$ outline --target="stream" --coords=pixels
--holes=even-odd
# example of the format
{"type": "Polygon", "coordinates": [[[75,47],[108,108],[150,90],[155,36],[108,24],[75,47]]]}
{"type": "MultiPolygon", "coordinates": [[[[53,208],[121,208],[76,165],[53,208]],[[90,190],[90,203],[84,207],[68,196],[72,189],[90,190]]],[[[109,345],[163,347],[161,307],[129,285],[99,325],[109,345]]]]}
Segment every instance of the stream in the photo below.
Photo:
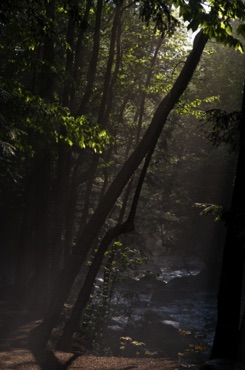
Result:
{"type": "Polygon", "coordinates": [[[190,358],[194,361],[202,361],[208,359],[212,346],[216,320],[216,292],[203,289],[192,283],[192,279],[184,271],[176,270],[170,276],[169,272],[166,279],[163,274],[160,279],[151,277],[138,280],[128,279],[123,283],[119,284],[112,299],[110,320],[104,338],[104,346],[110,348],[113,355],[138,356],[152,355],[172,357],[184,361],[190,358]]]}

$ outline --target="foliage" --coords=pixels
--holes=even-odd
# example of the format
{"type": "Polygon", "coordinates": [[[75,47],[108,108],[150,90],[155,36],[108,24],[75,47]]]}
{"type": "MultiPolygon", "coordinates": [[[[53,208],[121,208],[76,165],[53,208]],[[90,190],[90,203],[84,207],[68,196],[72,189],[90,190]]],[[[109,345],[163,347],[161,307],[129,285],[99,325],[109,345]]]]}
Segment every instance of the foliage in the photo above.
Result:
{"type": "Polygon", "coordinates": [[[214,221],[219,221],[225,218],[225,211],[224,211],[222,206],[213,204],[201,203],[195,203],[195,207],[202,209],[201,215],[211,215],[214,217],[214,221]]]}
{"type": "Polygon", "coordinates": [[[202,120],[200,119],[205,120],[206,116],[206,112],[202,107],[203,103],[212,103],[218,100],[219,100],[219,96],[212,96],[202,99],[194,99],[196,100],[190,102],[184,101],[185,102],[180,101],[177,105],[176,109],[175,109],[177,114],[184,115],[192,115],[197,119],[202,120]]]}
{"type": "Polygon", "coordinates": [[[148,352],[145,343],[138,341],[133,340],[131,337],[125,336],[127,337],[120,337],[120,350],[122,355],[124,356],[133,357],[131,356],[136,357],[142,355],[148,355],[148,352]]]}
{"type": "Polygon", "coordinates": [[[207,110],[206,115],[206,122],[210,125],[211,129],[206,133],[208,138],[214,145],[218,146],[224,143],[229,145],[232,151],[236,150],[238,144],[239,136],[239,124],[241,117],[241,112],[227,112],[221,109],[210,109],[212,110],[207,110]]]}
{"type": "Polygon", "coordinates": [[[1,137],[5,140],[2,145],[5,150],[12,154],[17,150],[26,154],[32,156],[40,151],[54,150],[54,145],[61,140],[69,146],[76,145],[82,149],[89,147],[96,152],[101,153],[110,140],[109,134],[105,130],[101,130],[98,125],[92,125],[85,116],[76,117],[72,116],[67,108],[54,103],[50,103],[38,97],[34,96],[20,87],[18,87],[9,92],[2,89],[0,94],[1,98],[1,137]]]}
{"type": "Polygon", "coordinates": [[[100,345],[103,350],[102,336],[103,338],[103,332],[110,321],[115,308],[114,309],[113,295],[115,284],[121,281],[129,274],[133,272],[137,275],[137,272],[141,266],[145,264],[148,259],[141,256],[138,250],[127,247],[123,247],[122,243],[118,241],[114,241],[113,246],[105,253],[106,261],[102,268],[104,278],[102,283],[99,283],[90,298],[90,302],[83,316],[81,325],[82,331],[85,331],[94,342],[99,349],[100,345]]]}
{"type": "Polygon", "coordinates": [[[154,31],[159,31],[162,36],[173,33],[175,29],[179,24],[179,22],[171,13],[171,6],[167,1],[163,0],[141,0],[139,13],[141,19],[146,23],[147,27],[151,21],[155,24],[154,31]]]}
{"type": "MultiPolygon", "coordinates": [[[[190,40],[184,23],[180,23],[179,15],[188,24],[187,29],[195,31],[200,27],[210,37],[241,50],[241,43],[233,35],[233,19],[244,20],[244,9],[240,0],[231,3],[223,1],[208,1],[208,7],[204,6],[204,1],[184,1],[143,0],[139,2],[104,1],[64,2],[60,0],[54,1],[6,0],[0,7],[1,23],[0,55],[1,59],[0,126],[1,188],[6,189],[1,197],[6,205],[13,203],[18,189],[20,230],[15,242],[15,259],[20,276],[15,276],[16,284],[23,282],[23,301],[30,298],[30,290],[41,292],[34,302],[38,308],[38,302],[48,302],[50,295],[46,287],[53,284],[60,271],[74,250],[74,245],[85,225],[99,205],[105,191],[144,133],[158,104],[170,90],[190,49],[190,40]],[[9,182],[15,183],[15,187],[9,188],[9,182]],[[80,106],[85,113],[78,114],[80,106]],[[118,15],[117,25],[112,23],[118,15]],[[43,160],[48,156],[48,164],[43,160]]],[[[160,142],[144,185],[136,225],[140,237],[133,246],[129,241],[122,246],[117,240],[106,254],[101,271],[107,277],[101,287],[96,288],[82,319],[82,328],[93,340],[110,317],[110,306],[114,282],[125,274],[137,273],[155,247],[161,253],[177,244],[184,219],[191,220],[186,211],[198,193],[188,175],[198,176],[207,159],[207,149],[202,142],[201,134],[193,128],[202,114],[203,105],[216,104],[215,97],[204,84],[193,81],[192,88],[179,103],[160,142]],[[198,158],[190,144],[193,137],[202,157],[198,158]],[[189,121],[191,129],[187,132],[189,121]]],[[[100,239],[107,226],[117,221],[125,202],[120,198],[101,230],[100,239]]],[[[10,234],[15,223],[14,211],[1,228],[6,224],[10,234]]],[[[197,76],[206,79],[212,67],[211,61],[209,70],[199,70],[197,76]]],[[[238,35],[244,37],[244,24],[236,25],[238,35]]],[[[132,192],[125,203],[125,217],[132,197],[132,192]]],[[[7,218],[4,206],[1,210],[1,220],[7,218]]],[[[222,126],[223,131],[229,129],[230,122],[222,126]]],[[[3,254],[8,250],[7,242],[3,254]]]]}
{"type": "Polygon", "coordinates": [[[189,330],[179,329],[178,331],[180,336],[194,336],[194,338],[199,339],[199,343],[192,344],[191,342],[188,347],[183,352],[179,352],[178,355],[180,364],[184,367],[186,362],[188,362],[189,358],[191,357],[193,362],[193,360],[196,356],[197,358],[198,359],[200,352],[203,352],[207,350],[207,343],[206,343],[198,338],[198,333],[193,333],[193,332],[189,330]]]}
{"type": "MultiPolygon", "coordinates": [[[[178,0],[173,2],[180,8],[180,16],[182,16],[185,22],[189,22],[187,28],[195,32],[198,28],[202,28],[203,32],[209,36],[209,38],[213,38],[218,42],[233,47],[237,50],[243,51],[243,46],[240,40],[233,36],[233,20],[238,19],[242,22],[245,18],[245,9],[243,0],[228,1],[220,0],[216,1],[212,0],[206,1],[200,0],[192,1],[178,0]]],[[[243,33],[244,25],[239,25],[236,31],[238,35],[243,33]]]]}

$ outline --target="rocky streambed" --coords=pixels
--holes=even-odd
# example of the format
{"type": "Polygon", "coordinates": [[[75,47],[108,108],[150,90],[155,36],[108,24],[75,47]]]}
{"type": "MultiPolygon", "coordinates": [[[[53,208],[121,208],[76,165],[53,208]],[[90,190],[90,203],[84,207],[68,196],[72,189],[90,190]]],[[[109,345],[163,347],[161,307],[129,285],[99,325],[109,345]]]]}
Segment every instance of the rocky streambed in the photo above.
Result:
{"type": "Polygon", "coordinates": [[[103,348],[109,348],[113,355],[138,356],[168,356],[172,358],[177,358],[183,363],[191,358],[194,362],[205,361],[209,356],[214,334],[216,318],[216,292],[207,289],[197,274],[191,277],[185,276],[173,279],[167,283],[152,277],[145,277],[139,280],[127,279],[119,284],[115,292],[112,302],[111,318],[103,338],[103,348]]]}

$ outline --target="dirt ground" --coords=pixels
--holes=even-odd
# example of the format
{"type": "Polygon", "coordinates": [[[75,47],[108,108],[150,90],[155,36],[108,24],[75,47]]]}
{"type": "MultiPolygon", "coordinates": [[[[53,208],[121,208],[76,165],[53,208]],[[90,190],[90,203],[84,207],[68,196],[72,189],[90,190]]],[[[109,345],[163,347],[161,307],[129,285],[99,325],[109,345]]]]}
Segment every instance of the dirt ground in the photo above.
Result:
{"type": "Polygon", "coordinates": [[[7,370],[59,370],[71,369],[90,370],[103,370],[107,369],[114,370],[129,370],[131,369],[146,370],[152,369],[157,370],[170,370],[179,369],[179,365],[170,360],[164,359],[134,359],[124,358],[108,357],[85,356],[71,353],[51,352],[39,353],[37,356],[27,350],[21,349],[12,349],[8,351],[0,352],[0,369],[7,370]]]}
{"type": "Polygon", "coordinates": [[[136,358],[114,357],[102,357],[78,353],[68,353],[56,351],[33,351],[28,348],[27,337],[29,332],[38,322],[30,318],[29,314],[25,311],[0,301],[0,370],[68,370],[72,369],[87,370],[129,370],[133,369],[144,370],[178,370],[186,368],[193,370],[198,370],[198,367],[187,364],[180,364],[178,361],[167,358],[136,358]]]}

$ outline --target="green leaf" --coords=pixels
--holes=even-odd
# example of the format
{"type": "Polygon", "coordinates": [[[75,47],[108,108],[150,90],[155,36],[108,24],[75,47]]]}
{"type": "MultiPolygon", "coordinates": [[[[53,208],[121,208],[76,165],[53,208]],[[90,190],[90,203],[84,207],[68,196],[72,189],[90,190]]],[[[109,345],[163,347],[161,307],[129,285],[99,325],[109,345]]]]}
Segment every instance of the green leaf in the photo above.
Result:
{"type": "Polygon", "coordinates": [[[235,46],[235,50],[237,50],[241,52],[242,53],[244,53],[244,49],[242,44],[238,39],[235,46]]]}
{"type": "Polygon", "coordinates": [[[237,29],[237,34],[243,36],[241,37],[245,38],[245,24],[240,24],[237,29]]]}

